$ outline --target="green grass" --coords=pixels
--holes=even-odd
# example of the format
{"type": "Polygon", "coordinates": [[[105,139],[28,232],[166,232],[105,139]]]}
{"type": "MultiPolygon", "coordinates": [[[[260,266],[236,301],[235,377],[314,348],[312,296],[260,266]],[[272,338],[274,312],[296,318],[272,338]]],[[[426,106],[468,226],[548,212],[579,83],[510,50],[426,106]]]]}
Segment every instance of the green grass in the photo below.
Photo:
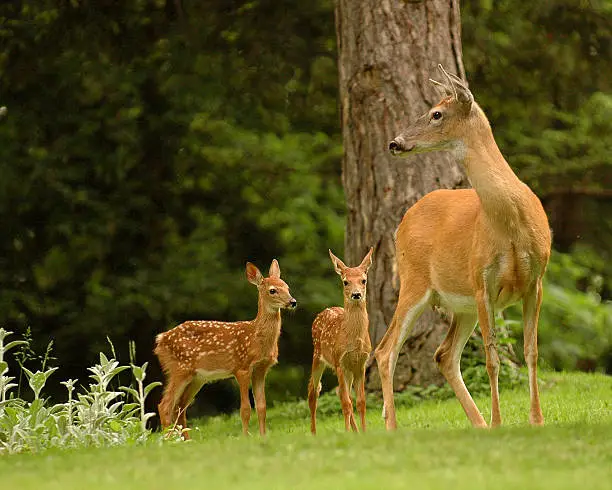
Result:
{"type": "MultiPolygon", "coordinates": [[[[203,488],[294,489],[383,488],[522,489],[609,489],[612,481],[612,378],[599,375],[573,374],[545,374],[542,385],[542,402],[547,425],[541,429],[528,426],[528,390],[524,388],[502,392],[502,411],[505,427],[492,431],[471,429],[456,400],[426,401],[411,407],[401,405],[398,410],[399,431],[392,433],[385,432],[379,406],[373,406],[368,412],[369,430],[367,434],[344,434],[341,413],[320,417],[319,436],[310,437],[306,403],[286,404],[269,410],[269,436],[240,437],[239,415],[205,420],[192,431],[194,441],[189,443],[154,443],[144,446],[59,451],[55,450],[41,454],[0,457],[0,489],[146,489],[203,488]]],[[[487,413],[489,398],[479,398],[476,402],[487,413]]],[[[327,409],[336,402],[328,397],[327,409]]],[[[254,416],[251,427],[255,431],[256,421],[254,416]]]]}

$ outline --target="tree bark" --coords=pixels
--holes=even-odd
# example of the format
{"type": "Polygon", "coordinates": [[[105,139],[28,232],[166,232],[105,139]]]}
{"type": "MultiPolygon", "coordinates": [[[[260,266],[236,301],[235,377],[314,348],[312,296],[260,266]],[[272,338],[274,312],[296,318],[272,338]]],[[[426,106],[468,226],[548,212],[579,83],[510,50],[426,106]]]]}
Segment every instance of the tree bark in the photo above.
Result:
{"type": "MultiPolygon", "coordinates": [[[[387,144],[403,127],[428,110],[439,98],[428,79],[437,72],[436,65],[441,62],[446,69],[464,78],[461,46],[459,0],[402,1],[398,0],[337,0],[335,13],[339,56],[339,79],[344,150],[343,163],[343,182],[347,205],[346,258],[349,264],[358,264],[370,246],[375,246],[374,265],[369,274],[368,305],[372,343],[377,346],[391,320],[396,306],[399,286],[396,268],[394,234],[406,210],[426,193],[438,188],[456,188],[468,184],[463,169],[446,153],[427,154],[407,159],[391,158],[387,144]]],[[[431,357],[449,325],[437,312],[427,311],[422,316],[402,349],[396,369],[395,388],[400,390],[408,384],[426,385],[443,381],[431,357]]],[[[370,369],[369,386],[374,389],[379,381],[370,369]]]]}

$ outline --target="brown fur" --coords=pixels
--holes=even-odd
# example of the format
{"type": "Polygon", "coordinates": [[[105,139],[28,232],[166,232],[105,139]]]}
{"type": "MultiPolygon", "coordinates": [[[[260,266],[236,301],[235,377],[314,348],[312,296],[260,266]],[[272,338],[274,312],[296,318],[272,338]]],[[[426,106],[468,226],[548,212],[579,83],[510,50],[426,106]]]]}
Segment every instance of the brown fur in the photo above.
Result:
{"type": "MultiPolygon", "coordinates": [[[[164,428],[176,423],[186,428],[186,410],[198,392],[205,383],[234,376],[237,380],[240,388],[241,400],[240,414],[244,433],[248,433],[248,426],[251,410],[248,392],[251,379],[261,435],[265,434],[266,403],[265,396],[265,377],[270,367],[277,363],[281,321],[280,308],[295,307],[296,303],[291,296],[287,285],[281,278],[278,263],[275,259],[270,268],[270,277],[264,278],[253,264],[247,263],[247,279],[258,287],[258,312],[255,320],[236,322],[202,321],[186,321],[171,330],[157,335],[155,353],[167,377],[167,382],[162,400],[159,405],[160,422],[164,428]]],[[[186,431],[184,437],[189,438],[186,431]]]]}
{"type": "Polygon", "coordinates": [[[355,381],[357,410],[360,415],[362,430],[366,430],[365,415],[366,411],[365,392],[365,366],[371,351],[371,345],[368,328],[369,324],[366,306],[366,291],[367,273],[372,261],[372,248],[358,267],[349,268],[339,259],[329,252],[336,271],[342,279],[344,286],[344,308],[338,307],[327,308],[316,316],[312,327],[313,349],[312,371],[308,387],[308,397],[311,416],[311,432],[316,435],[316,418],[317,400],[320,390],[320,379],[327,365],[332,367],[338,376],[340,398],[347,432],[351,429],[357,431],[350,394],[351,388],[355,381]]]}
{"type": "Polygon", "coordinates": [[[472,424],[480,428],[487,425],[466,388],[460,373],[460,357],[465,344],[478,320],[485,345],[486,363],[491,385],[492,405],[491,426],[501,425],[498,388],[499,359],[497,354],[494,312],[518,301],[523,300],[525,351],[529,372],[531,400],[530,419],[532,424],[543,424],[537,382],[537,325],[542,293],[542,278],[550,255],[551,239],[547,217],[537,196],[516,176],[499,151],[487,119],[467,88],[459,83],[453,83],[458,97],[448,96],[390,144],[391,152],[410,154],[441,149],[453,151],[464,165],[473,188],[461,190],[437,190],[426,195],[406,212],[397,232],[396,249],[400,286],[398,305],[391,324],[375,352],[383,388],[385,422],[389,430],[396,427],[392,380],[399,350],[418,317],[427,306],[441,306],[453,313],[453,320],[445,339],[433,357],[454,391],[472,424]],[[443,115],[437,120],[432,116],[437,112],[443,115]]]}

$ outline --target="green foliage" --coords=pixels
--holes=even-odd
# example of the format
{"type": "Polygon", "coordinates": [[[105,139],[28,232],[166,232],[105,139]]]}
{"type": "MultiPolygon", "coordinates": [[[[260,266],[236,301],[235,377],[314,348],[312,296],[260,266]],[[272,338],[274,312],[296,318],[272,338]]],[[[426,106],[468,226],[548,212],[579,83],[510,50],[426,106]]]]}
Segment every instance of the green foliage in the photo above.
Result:
{"type": "Polygon", "coordinates": [[[592,191],[610,188],[612,176],[606,141],[612,129],[612,81],[603,74],[612,68],[612,5],[606,0],[583,2],[564,0],[525,3],[506,0],[493,2],[474,0],[462,4],[463,42],[468,78],[495,129],[496,138],[505,155],[540,196],[566,191],[588,189],[592,191]]]}
{"type": "Polygon", "coordinates": [[[24,341],[3,342],[12,333],[0,328],[0,453],[38,452],[55,447],[65,448],[89,446],[103,446],[142,442],[148,439],[150,434],[146,426],[147,422],[154,414],[145,412],[145,401],[150,392],[162,383],[156,382],[144,386],[146,363],[142,366],[130,365],[137,388],[121,386],[119,392],[110,387],[110,382],[121,372],[130,368],[100,353],[100,362],[89,369],[93,382],[75,395],[76,379],[62,382],[68,392],[68,402],[52,405],[40,396],[47,381],[57,368],[33,372],[22,366],[34,396],[33,401],[28,402],[20,398],[14,398],[8,393],[17,385],[13,383],[14,377],[8,376],[8,364],[4,359],[4,354],[24,341]],[[136,403],[129,403],[122,399],[126,391],[136,403]]]}
{"type": "Polygon", "coordinates": [[[55,338],[59,358],[81,365],[103,348],[105,335],[133,338],[146,353],[156,333],[188,318],[244,319],[255,315],[255,291],[244,279],[244,264],[249,259],[265,271],[275,256],[301,308],[282,338],[282,351],[299,364],[310,343],[303,329],[318,310],[340,299],[335,283],[330,283],[326,248],[342,248],[344,205],[340,182],[340,141],[337,120],[335,50],[332,4],[325,1],[303,4],[270,2],[238,3],[229,8],[217,2],[158,2],[132,0],[109,6],[47,0],[43,2],[27,1],[0,5],[2,49],[0,53],[0,94],[10,110],[0,125],[0,218],[10,232],[0,244],[0,321],[20,331],[33,324],[36,339],[55,338]]]}

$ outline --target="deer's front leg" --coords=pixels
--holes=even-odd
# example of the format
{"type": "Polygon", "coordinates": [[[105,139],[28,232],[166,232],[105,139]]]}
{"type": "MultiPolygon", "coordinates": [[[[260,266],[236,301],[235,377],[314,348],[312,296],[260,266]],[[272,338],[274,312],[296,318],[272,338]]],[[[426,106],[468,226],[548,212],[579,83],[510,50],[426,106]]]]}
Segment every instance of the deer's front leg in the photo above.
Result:
{"type": "Polygon", "coordinates": [[[362,431],[365,432],[366,430],[366,406],[365,383],[365,364],[358,377],[355,378],[356,396],[356,407],[360,417],[362,431]]]}
{"type": "Polygon", "coordinates": [[[529,420],[532,425],[544,425],[544,420],[541,409],[537,379],[537,366],[538,354],[537,335],[539,314],[542,297],[542,286],[541,279],[538,279],[534,285],[523,299],[524,344],[524,354],[528,369],[530,393],[530,413],[529,420]]]}
{"type": "MultiPolygon", "coordinates": [[[[339,392],[341,403],[343,413],[345,422],[345,427],[346,431],[351,431],[352,405],[348,388],[346,376],[342,367],[338,366],[337,370],[337,374],[339,383],[339,392]]],[[[354,420],[353,423],[354,426],[354,420]]]]}
{"type": "Polygon", "coordinates": [[[476,293],[476,299],[478,314],[478,318],[482,334],[486,358],[486,366],[490,382],[491,394],[491,426],[494,427],[501,425],[501,416],[499,398],[498,378],[499,372],[499,358],[497,350],[496,328],[494,314],[494,307],[489,295],[483,290],[476,293]]]}
{"type": "Polygon", "coordinates": [[[251,373],[246,370],[236,372],[235,376],[239,385],[241,402],[240,409],[240,413],[242,424],[243,432],[244,436],[249,434],[248,429],[250,417],[251,409],[249,397],[249,388],[251,373]]]}
{"type": "Polygon", "coordinates": [[[259,428],[260,435],[265,435],[266,431],[266,409],[265,386],[265,378],[270,365],[266,364],[264,365],[259,365],[254,369],[252,379],[253,395],[254,397],[256,410],[258,418],[259,428]]]}

